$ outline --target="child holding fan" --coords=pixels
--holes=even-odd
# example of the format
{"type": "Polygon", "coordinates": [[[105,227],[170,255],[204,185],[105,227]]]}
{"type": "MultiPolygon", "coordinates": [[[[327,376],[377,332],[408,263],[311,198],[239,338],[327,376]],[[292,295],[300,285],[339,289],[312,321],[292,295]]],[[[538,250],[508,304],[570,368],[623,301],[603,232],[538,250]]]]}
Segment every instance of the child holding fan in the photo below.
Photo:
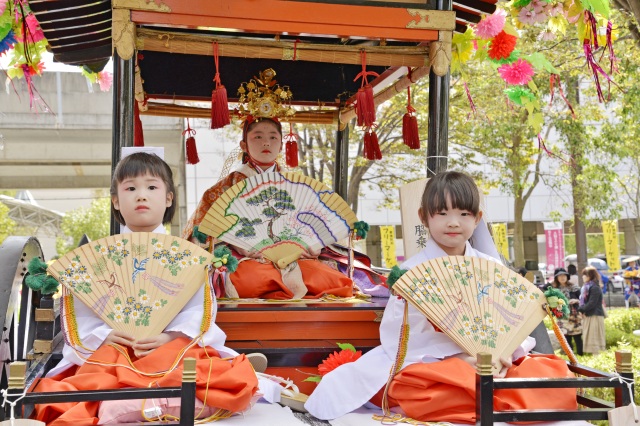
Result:
{"type": "MultiPolygon", "coordinates": [[[[476,422],[475,413],[475,358],[469,356],[445,334],[436,329],[420,311],[409,305],[407,322],[409,330],[404,362],[390,382],[387,395],[388,406],[414,420],[471,423],[476,422]]],[[[474,232],[479,225],[483,226],[479,191],[474,181],[463,173],[450,171],[433,176],[426,185],[418,214],[431,236],[423,250],[405,262],[400,268],[408,270],[428,260],[446,256],[478,257],[500,263],[496,259],[474,248],[475,243],[487,248],[488,241],[477,241],[478,232],[474,232]]],[[[304,407],[315,416],[322,419],[334,419],[370,403],[383,407],[383,393],[398,352],[399,338],[404,322],[405,300],[398,297],[391,297],[385,310],[380,329],[381,345],[354,362],[342,365],[324,376],[304,407]]],[[[564,361],[552,355],[532,357],[526,355],[535,345],[534,338],[528,337],[509,359],[501,359],[496,377],[567,377],[571,375],[564,361]]],[[[543,408],[548,409],[576,409],[575,389],[555,389],[551,391],[545,390],[500,390],[495,393],[494,402],[495,409],[512,410],[543,408]]]]}
{"type": "MultiPolygon", "coordinates": [[[[71,308],[63,313],[66,343],[63,349],[63,360],[30,391],[36,392],[98,390],[131,387],[178,386],[181,381],[181,361],[186,357],[197,358],[197,396],[204,404],[204,409],[195,411],[202,416],[225,416],[247,409],[258,386],[257,376],[247,358],[224,346],[226,336],[214,323],[216,305],[215,300],[205,303],[206,293],[201,288],[187,303],[159,335],[139,339],[128,333],[111,329],[96,313],[72,294],[73,302],[66,305],[71,308]],[[210,324],[204,324],[205,309],[212,319],[210,324]],[[79,346],[73,345],[71,335],[78,337],[79,346]]],[[[115,169],[111,188],[112,208],[118,221],[124,226],[123,233],[141,232],[166,233],[163,224],[170,222],[175,211],[174,198],[175,191],[170,168],[164,161],[154,154],[139,152],[123,158],[115,169]]],[[[36,405],[37,419],[50,424],[91,424],[107,422],[104,416],[113,417],[113,411],[129,403],[133,415],[137,412],[139,421],[143,421],[140,401],[134,404],[120,401],[109,401],[102,404],[111,408],[100,407],[100,402],[67,403],[36,405]]],[[[126,420],[117,418],[110,420],[118,422],[126,420]]]]}

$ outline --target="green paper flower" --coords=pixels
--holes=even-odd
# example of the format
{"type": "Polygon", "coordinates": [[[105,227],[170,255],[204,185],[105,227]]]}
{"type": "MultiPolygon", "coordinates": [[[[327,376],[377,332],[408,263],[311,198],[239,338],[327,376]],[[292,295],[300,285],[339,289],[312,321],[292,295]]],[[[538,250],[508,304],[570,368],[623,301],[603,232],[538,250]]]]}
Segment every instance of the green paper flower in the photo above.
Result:
{"type": "Polygon", "coordinates": [[[389,274],[386,281],[389,288],[390,289],[392,289],[392,287],[402,275],[408,271],[409,270],[403,269],[401,269],[397,266],[393,266],[390,273],[389,274]]]}
{"type": "Polygon", "coordinates": [[[510,100],[517,105],[522,106],[528,101],[530,102],[537,99],[535,95],[528,88],[520,86],[511,86],[504,91],[510,100]]]}
{"type": "Polygon", "coordinates": [[[226,268],[228,272],[232,273],[236,271],[239,262],[232,254],[229,248],[225,245],[221,245],[216,247],[214,251],[213,266],[217,269],[222,267],[226,268]]]}
{"type": "Polygon", "coordinates": [[[194,226],[192,233],[192,236],[197,239],[200,243],[206,243],[208,236],[205,234],[199,231],[199,226],[194,226]]]}
{"type": "Polygon", "coordinates": [[[569,316],[570,313],[569,308],[569,302],[565,295],[559,290],[550,286],[544,293],[544,294],[547,299],[547,303],[553,314],[556,318],[561,319],[569,316]]]}
{"type": "Polygon", "coordinates": [[[355,235],[360,239],[365,239],[370,228],[369,224],[363,221],[359,221],[354,223],[354,227],[355,235]]]}
{"type": "Polygon", "coordinates": [[[37,257],[35,257],[28,263],[28,269],[29,273],[25,279],[25,284],[34,291],[37,291],[44,295],[52,294],[57,291],[59,284],[57,280],[46,273],[47,264],[37,257]]]}

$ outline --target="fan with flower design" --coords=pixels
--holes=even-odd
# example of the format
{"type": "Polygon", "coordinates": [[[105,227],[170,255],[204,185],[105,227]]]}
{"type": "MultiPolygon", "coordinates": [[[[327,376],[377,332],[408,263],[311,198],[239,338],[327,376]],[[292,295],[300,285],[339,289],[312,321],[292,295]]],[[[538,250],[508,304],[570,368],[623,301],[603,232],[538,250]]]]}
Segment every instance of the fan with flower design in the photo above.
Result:
{"type": "Polygon", "coordinates": [[[180,238],[162,234],[140,232],[106,237],[81,246],[63,256],[48,267],[47,271],[63,285],[67,295],[71,294],[88,306],[113,329],[126,332],[138,339],[160,334],[197,291],[208,291],[207,283],[209,266],[212,262],[212,255],[198,246],[180,238]]]}
{"type": "Polygon", "coordinates": [[[520,275],[505,266],[489,260],[476,257],[450,256],[432,259],[415,266],[399,278],[392,288],[416,308],[472,357],[482,352],[491,353],[493,360],[510,357],[514,351],[543,319],[546,314],[543,304],[547,302],[543,294],[537,287],[520,275]]]}

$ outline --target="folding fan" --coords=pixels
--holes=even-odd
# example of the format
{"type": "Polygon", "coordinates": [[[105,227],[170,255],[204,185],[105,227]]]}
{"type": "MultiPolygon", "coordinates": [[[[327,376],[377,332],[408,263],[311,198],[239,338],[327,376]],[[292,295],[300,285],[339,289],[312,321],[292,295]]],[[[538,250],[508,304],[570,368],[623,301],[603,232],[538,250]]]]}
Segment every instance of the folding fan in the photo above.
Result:
{"type": "Polygon", "coordinates": [[[304,251],[311,250],[317,251],[326,246],[347,237],[356,219],[355,214],[341,197],[321,182],[298,173],[262,173],[246,179],[230,188],[213,203],[200,225],[199,230],[204,233],[246,250],[258,252],[282,268],[297,260],[304,251]]]}
{"type": "Polygon", "coordinates": [[[546,301],[544,294],[534,285],[523,277],[506,267],[492,261],[475,257],[452,256],[438,258],[419,264],[407,272],[393,285],[393,289],[427,317],[434,324],[471,356],[475,356],[481,352],[491,353],[494,362],[504,356],[508,358],[545,316],[546,312],[543,306],[546,301]]]}
{"type": "Polygon", "coordinates": [[[48,267],[47,272],[53,276],[76,297],[89,307],[112,328],[129,333],[138,339],[160,334],[192,297],[208,281],[207,268],[212,262],[212,255],[202,248],[180,238],[162,234],[140,232],[106,237],[81,246],[66,254],[48,267]]]}

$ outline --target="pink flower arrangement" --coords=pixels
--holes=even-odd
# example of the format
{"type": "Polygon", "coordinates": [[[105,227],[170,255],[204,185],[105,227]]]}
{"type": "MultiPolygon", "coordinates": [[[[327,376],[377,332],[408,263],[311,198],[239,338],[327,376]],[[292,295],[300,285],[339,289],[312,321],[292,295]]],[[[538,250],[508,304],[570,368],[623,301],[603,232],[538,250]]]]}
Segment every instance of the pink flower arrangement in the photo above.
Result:
{"type": "Polygon", "coordinates": [[[113,77],[112,73],[102,71],[104,72],[98,72],[98,76],[97,80],[99,84],[101,91],[105,92],[109,91],[112,85],[113,77]]]}
{"type": "Polygon", "coordinates": [[[494,37],[502,31],[505,25],[506,19],[506,13],[503,9],[499,9],[493,14],[487,16],[478,23],[475,28],[475,34],[479,37],[483,39],[490,39],[494,37]]]}
{"type": "Polygon", "coordinates": [[[506,64],[499,67],[498,71],[504,81],[511,85],[523,85],[528,84],[534,74],[534,69],[530,63],[523,59],[519,59],[511,64],[506,64]]]}
{"type": "Polygon", "coordinates": [[[8,3],[8,0],[0,0],[0,14],[1,16],[4,12],[8,3]]]}

